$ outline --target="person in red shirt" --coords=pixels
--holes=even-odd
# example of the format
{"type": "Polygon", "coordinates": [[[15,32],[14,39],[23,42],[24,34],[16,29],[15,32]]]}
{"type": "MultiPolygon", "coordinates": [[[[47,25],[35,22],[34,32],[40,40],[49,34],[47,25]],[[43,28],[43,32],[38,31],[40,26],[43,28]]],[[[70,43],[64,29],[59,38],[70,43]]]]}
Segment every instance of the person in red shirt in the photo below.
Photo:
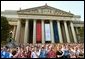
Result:
{"type": "Polygon", "coordinates": [[[22,47],[18,47],[17,52],[13,57],[16,58],[27,58],[25,56],[25,52],[22,47]]]}
{"type": "Polygon", "coordinates": [[[30,47],[28,45],[26,48],[26,53],[25,53],[27,58],[31,58],[31,54],[30,47]]]}
{"type": "Polygon", "coordinates": [[[53,46],[49,52],[48,51],[47,58],[56,58],[56,54],[53,48],[53,46]]]}

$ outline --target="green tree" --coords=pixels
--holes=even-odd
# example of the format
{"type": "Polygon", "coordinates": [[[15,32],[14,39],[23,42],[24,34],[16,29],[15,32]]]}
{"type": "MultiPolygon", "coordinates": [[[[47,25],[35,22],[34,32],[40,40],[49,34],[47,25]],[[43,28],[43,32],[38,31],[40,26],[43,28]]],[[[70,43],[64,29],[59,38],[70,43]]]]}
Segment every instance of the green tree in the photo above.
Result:
{"type": "Polygon", "coordinates": [[[5,41],[5,43],[7,39],[9,35],[10,24],[9,26],[9,24],[6,17],[1,16],[1,42],[5,41]]]}
{"type": "Polygon", "coordinates": [[[84,27],[78,29],[80,38],[79,40],[82,44],[84,41],[84,27]]]}
{"type": "Polygon", "coordinates": [[[80,36],[84,36],[84,27],[80,28],[79,27],[80,36]]]}

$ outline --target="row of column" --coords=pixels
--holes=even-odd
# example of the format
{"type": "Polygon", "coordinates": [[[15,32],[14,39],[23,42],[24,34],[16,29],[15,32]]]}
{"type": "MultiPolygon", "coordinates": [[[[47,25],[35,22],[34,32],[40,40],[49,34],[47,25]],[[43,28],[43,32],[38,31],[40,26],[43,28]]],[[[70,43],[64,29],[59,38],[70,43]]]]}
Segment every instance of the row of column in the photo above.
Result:
{"type": "MultiPolygon", "coordinates": [[[[29,28],[28,30],[29,26],[28,28],[29,24],[28,25],[29,21],[30,20],[26,19],[25,26],[24,39],[24,43],[27,43],[28,38],[29,34],[28,35],[29,32],[29,28]]],[[[17,27],[15,40],[19,43],[20,31],[21,26],[21,22],[22,21],[18,20],[17,27]]],[[[58,30],[59,39],[60,43],[63,43],[62,33],[61,32],[60,21],[55,21],[57,22],[58,30]]],[[[36,43],[36,20],[34,20],[33,23],[33,43],[36,43]]],[[[54,35],[53,26],[52,22],[53,24],[52,20],[50,20],[50,24],[51,32],[51,41],[52,39],[51,43],[55,43],[54,40],[54,35]]],[[[65,32],[66,34],[67,42],[70,43],[70,39],[68,31],[68,29],[66,21],[64,21],[65,32]]],[[[70,21],[70,25],[72,32],[75,44],[76,42],[77,44],[77,41],[75,31],[73,25],[72,21],[71,23],[70,21]]],[[[41,20],[42,28],[42,43],[45,43],[44,34],[44,20],[41,20]]]]}

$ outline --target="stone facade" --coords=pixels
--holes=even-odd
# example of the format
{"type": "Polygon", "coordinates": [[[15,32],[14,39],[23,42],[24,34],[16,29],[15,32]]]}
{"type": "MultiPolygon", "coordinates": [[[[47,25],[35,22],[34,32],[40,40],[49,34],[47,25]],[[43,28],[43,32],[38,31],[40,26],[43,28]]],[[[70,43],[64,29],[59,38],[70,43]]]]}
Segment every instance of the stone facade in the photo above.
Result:
{"type": "Polygon", "coordinates": [[[46,37],[45,34],[45,24],[48,24],[46,23],[47,21],[50,26],[50,30],[51,38],[50,36],[51,41],[49,42],[53,43],[57,43],[56,42],[54,41],[59,39],[59,42],[58,43],[65,43],[64,41],[68,42],[66,43],[71,43],[71,41],[77,43],[78,43],[78,40],[76,32],[77,31],[77,27],[84,27],[84,22],[82,21],[80,21],[80,16],[72,14],[72,13],[64,11],[61,10],[47,5],[43,5],[45,6],[41,6],[27,9],[16,11],[10,11],[6,12],[8,11],[1,12],[1,16],[3,16],[7,17],[7,18],[9,22],[9,24],[14,26],[13,31],[13,38],[15,38],[16,42],[20,43],[30,43],[30,42],[29,41],[31,40],[32,42],[31,43],[35,43],[37,43],[36,34],[37,30],[36,29],[36,25],[38,21],[41,21],[41,25],[42,31],[41,29],[42,36],[41,36],[42,38],[40,43],[46,43],[45,38],[46,37]],[[58,34],[54,34],[54,29],[56,29],[52,26],[56,26],[52,24],[55,22],[56,22],[56,23],[58,34]],[[31,30],[30,31],[31,26],[33,30],[32,31],[32,32],[30,32],[31,30]],[[30,34],[32,36],[31,38],[31,39],[29,38],[30,34]],[[56,36],[60,38],[56,39],[58,38],[55,39],[56,36]],[[31,34],[32,33],[32,35],[31,34]]]}

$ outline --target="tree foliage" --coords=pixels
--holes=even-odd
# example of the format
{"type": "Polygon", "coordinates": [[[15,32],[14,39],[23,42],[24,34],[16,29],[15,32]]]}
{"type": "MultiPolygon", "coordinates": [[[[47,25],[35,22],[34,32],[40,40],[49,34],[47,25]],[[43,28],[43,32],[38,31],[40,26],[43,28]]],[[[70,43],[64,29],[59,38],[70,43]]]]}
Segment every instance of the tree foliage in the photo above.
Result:
{"type": "Polygon", "coordinates": [[[84,36],[84,27],[80,28],[79,29],[79,33],[81,34],[79,34],[81,37],[84,36]]]}
{"type": "Polygon", "coordinates": [[[8,22],[6,17],[1,16],[1,42],[4,41],[6,41],[9,35],[9,32],[10,26],[8,22]]]}

